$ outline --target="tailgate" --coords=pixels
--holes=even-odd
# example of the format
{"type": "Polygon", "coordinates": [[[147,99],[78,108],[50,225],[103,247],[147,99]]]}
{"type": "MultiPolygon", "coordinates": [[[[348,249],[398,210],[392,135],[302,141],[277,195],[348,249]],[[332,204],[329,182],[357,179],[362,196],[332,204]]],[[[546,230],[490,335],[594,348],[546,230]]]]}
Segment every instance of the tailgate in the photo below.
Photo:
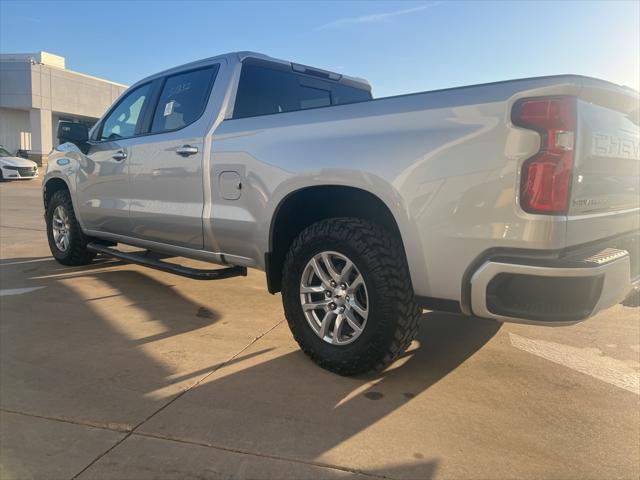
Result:
{"type": "Polygon", "coordinates": [[[611,84],[590,80],[580,91],[577,113],[578,122],[570,206],[567,224],[567,246],[577,245],[619,235],[623,233],[637,231],[640,227],[640,155],[639,98],[637,92],[611,84]]]}

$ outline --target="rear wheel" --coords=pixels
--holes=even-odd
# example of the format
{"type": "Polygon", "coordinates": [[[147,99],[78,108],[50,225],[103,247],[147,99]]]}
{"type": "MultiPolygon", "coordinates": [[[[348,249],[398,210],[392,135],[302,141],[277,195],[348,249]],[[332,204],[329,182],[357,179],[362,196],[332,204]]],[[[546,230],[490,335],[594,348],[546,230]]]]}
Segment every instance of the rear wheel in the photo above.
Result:
{"type": "Polygon", "coordinates": [[[282,293],[286,317],[295,339],[306,354],[321,367],[342,375],[352,375],[385,368],[407,348],[415,336],[421,311],[414,299],[407,265],[399,240],[381,226],[356,218],[337,218],[319,222],[305,229],[293,243],[285,260],[282,293]]]}
{"type": "Polygon", "coordinates": [[[51,252],[56,260],[65,265],[75,266],[89,264],[96,255],[88,251],[86,247],[88,239],[83,233],[74,213],[72,202],[68,191],[64,190],[59,190],[53,194],[48,204],[46,215],[47,235],[51,252]]]}

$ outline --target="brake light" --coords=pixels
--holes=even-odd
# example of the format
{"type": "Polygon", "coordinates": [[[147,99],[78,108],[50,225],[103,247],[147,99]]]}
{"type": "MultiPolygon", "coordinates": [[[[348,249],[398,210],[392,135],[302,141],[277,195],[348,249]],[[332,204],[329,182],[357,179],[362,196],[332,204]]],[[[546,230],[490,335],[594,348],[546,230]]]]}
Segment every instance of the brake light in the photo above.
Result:
{"type": "Polygon", "coordinates": [[[538,153],[523,164],[521,177],[520,200],[523,209],[531,213],[554,214],[564,214],[568,211],[574,156],[576,117],[576,97],[560,97],[538,98],[525,99],[517,102],[512,111],[512,123],[518,126],[538,131],[541,136],[541,147],[538,153]]]}

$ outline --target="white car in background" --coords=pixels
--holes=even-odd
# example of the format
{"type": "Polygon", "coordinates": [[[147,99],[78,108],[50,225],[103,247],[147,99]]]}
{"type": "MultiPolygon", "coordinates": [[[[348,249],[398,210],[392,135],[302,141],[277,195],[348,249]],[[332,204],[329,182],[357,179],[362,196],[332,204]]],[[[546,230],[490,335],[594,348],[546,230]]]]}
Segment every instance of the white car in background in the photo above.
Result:
{"type": "Polygon", "coordinates": [[[15,179],[32,179],[38,177],[38,165],[33,161],[15,156],[8,152],[4,147],[0,146],[0,181],[15,179]]]}

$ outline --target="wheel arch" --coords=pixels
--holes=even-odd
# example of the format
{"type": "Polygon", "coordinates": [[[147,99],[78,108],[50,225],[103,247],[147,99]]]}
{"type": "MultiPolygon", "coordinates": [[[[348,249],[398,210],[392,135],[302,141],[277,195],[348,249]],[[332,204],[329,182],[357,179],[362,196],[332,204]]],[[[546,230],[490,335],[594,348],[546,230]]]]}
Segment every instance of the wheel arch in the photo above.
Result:
{"type": "Polygon", "coordinates": [[[376,195],[366,190],[356,187],[340,185],[316,185],[297,189],[287,194],[277,206],[271,220],[269,232],[269,249],[265,256],[265,268],[268,289],[271,294],[281,291],[281,277],[285,256],[293,240],[306,228],[316,222],[330,218],[343,217],[356,217],[371,221],[381,225],[397,236],[403,246],[403,250],[406,259],[406,251],[399,226],[390,208],[376,195]],[[326,202],[326,198],[331,198],[331,202],[326,202]]]}
{"type": "Polygon", "coordinates": [[[49,203],[54,194],[58,191],[67,189],[71,197],[71,190],[66,180],[60,177],[56,176],[52,176],[45,181],[43,185],[43,200],[44,210],[46,214],[49,203]]]}

